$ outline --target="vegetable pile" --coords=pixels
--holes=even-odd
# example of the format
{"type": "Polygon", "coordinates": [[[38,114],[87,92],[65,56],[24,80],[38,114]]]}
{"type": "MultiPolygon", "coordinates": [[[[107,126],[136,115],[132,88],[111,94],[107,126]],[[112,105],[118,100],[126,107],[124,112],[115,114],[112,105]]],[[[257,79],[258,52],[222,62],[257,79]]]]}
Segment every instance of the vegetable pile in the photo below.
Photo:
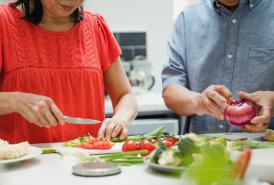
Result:
{"type": "Polygon", "coordinates": [[[105,139],[95,138],[91,136],[85,136],[83,137],[77,138],[75,139],[64,143],[64,146],[69,147],[79,147],[85,149],[95,149],[104,150],[108,150],[112,148],[114,144],[110,141],[105,139]]]}
{"type": "Polygon", "coordinates": [[[146,155],[150,154],[153,151],[158,147],[160,143],[162,143],[167,147],[172,147],[178,140],[179,139],[174,136],[167,136],[163,134],[164,127],[160,127],[148,134],[142,135],[128,136],[123,144],[122,149],[123,152],[134,151],[143,150],[147,150],[148,152],[146,155]]]}

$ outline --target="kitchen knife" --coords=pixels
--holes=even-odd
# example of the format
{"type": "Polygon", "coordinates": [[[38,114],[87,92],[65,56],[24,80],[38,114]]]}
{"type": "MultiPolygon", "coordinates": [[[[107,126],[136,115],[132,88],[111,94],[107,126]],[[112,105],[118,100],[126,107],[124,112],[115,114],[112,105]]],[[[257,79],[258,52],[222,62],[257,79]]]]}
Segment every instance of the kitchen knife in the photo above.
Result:
{"type": "Polygon", "coordinates": [[[102,121],[91,119],[79,118],[67,116],[65,116],[63,117],[65,122],[73,124],[97,124],[101,122],[102,121]]]}

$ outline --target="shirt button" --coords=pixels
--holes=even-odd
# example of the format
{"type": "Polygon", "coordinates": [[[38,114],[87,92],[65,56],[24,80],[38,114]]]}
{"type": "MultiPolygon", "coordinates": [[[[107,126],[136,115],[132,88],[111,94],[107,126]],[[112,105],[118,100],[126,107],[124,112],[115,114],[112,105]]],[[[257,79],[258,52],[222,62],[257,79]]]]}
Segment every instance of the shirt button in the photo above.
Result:
{"type": "Polygon", "coordinates": [[[254,5],[252,4],[250,4],[250,8],[253,8],[254,5]]]}
{"type": "Polygon", "coordinates": [[[237,19],[232,19],[232,23],[234,24],[237,23],[237,19]]]}
{"type": "Polygon", "coordinates": [[[228,54],[227,57],[228,59],[232,59],[233,55],[232,54],[228,54]]]}
{"type": "Polygon", "coordinates": [[[224,125],[220,124],[219,127],[220,130],[223,130],[224,129],[224,125]]]}

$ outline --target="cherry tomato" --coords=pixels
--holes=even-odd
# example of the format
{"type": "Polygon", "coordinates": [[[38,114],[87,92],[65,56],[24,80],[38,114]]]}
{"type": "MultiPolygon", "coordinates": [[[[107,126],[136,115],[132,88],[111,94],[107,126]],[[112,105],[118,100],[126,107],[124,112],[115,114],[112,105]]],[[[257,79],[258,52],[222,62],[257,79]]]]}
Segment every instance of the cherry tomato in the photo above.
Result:
{"type": "Polygon", "coordinates": [[[136,142],[129,140],[131,141],[125,141],[122,147],[122,151],[126,152],[129,151],[134,151],[139,150],[139,148],[138,143],[134,143],[136,142]]]}
{"type": "Polygon", "coordinates": [[[156,146],[151,142],[147,140],[142,140],[140,143],[140,150],[148,150],[148,153],[146,155],[150,154],[152,151],[156,149],[156,146]]]}
{"type": "Polygon", "coordinates": [[[166,147],[170,148],[171,147],[175,144],[174,143],[168,140],[165,139],[163,140],[162,141],[166,147]]]}
{"type": "Polygon", "coordinates": [[[172,137],[167,137],[169,138],[163,138],[162,141],[165,145],[167,147],[172,147],[174,144],[175,146],[175,144],[177,141],[177,139],[172,137]]]}

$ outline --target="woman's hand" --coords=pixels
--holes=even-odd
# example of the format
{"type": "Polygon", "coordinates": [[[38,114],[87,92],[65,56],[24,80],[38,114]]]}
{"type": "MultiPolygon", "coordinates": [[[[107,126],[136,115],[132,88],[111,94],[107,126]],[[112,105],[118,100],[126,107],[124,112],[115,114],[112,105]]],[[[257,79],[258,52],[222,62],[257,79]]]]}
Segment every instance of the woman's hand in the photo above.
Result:
{"type": "Polygon", "coordinates": [[[107,139],[109,139],[113,137],[119,137],[121,140],[125,138],[128,134],[127,125],[125,121],[118,121],[117,119],[113,118],[106,118],[102,123],[101,127],[99,131],[99,137],[103,138],[104,136],[107,139]]]}
{"type": "Polygon", "coordinates": [[[273,114],[274,104],[274,92],[268,91],[256,91],[258,92],[251,93],[239,92],[240,99],[244,99],[249,100],[253,102],[257,105],[257,110],[260,114],[251,120],[251,124],[246,125],[242,127],[239,127],[240,130],[248,132],[264,132],[268,127],[270,121],[273,114]]]}
{"type": "Polygon", "coordinates": [[[62,123],[60,124],[64,125],[63,115],[59,108],[56,105],[53,100],[48,97],[27,93],[22,93],[18,92],[20,93],[14,93],[12,106],[13,112],[16,112],[20,114],[27,120],[31,123],[32,123],[40,127],[44,127],[49,128],[58,124],[56,123],[62,123]]]}
{"type": "Polygon", "coordinates": [[[197,115],[202,115],[207,114],[217,119],[222,120],[224,119],[224,114],[222,110],[226,108],[228,106],[228,102],[232,99],[232,96],[230,90],[224,86],[220,85],[212,85],[207,88],[200,94],[199,93],[196,97],[195,105],[196,103],[195,110],[197,115]]]}

